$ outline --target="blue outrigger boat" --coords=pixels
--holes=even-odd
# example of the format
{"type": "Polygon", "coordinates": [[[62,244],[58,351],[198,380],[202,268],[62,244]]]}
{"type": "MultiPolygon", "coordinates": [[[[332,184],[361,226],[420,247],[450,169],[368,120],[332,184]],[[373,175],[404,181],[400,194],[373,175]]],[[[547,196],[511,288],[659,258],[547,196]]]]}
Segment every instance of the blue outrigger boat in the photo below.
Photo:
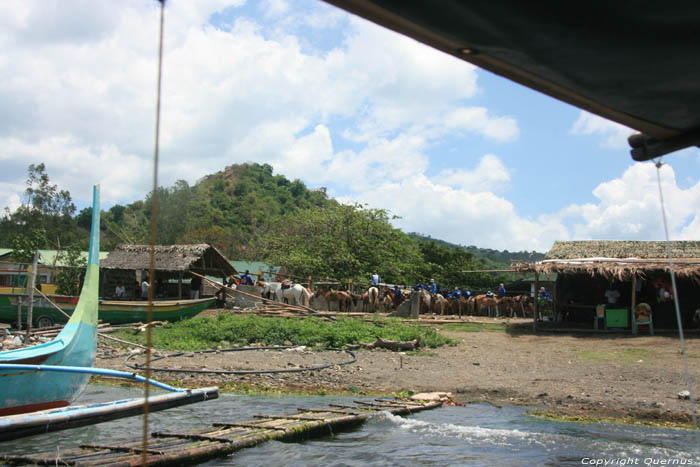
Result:
{"type": "Polygon", "coordinates": [[[84,425],[142,413],[146,403],[151,411],[217,398],[218,388],[207,388],[188,390],[174,388],[131,373],[105,369],[93,368],[96,359],[99,276],[99,253],[100,216],[99,187],[95,185],[93,193],[93,211],[89,256],[85,279],[78,303],[68,322],[56,338],[49,342],[25,348],[0,352],[0,440],[11,439],[21,436],[84,425]],[[148,383],[177,394],[153,396],[149,398],[130,399],[86,406],[68,407],[84,390],[93,374],[127,378],[148,383]]]}
{"type": "MultiPolygon", "coordinates": [[[[100,215],[99,186],[94,186],[93,193],[92,222],[89,255],[85,278],[77,306],[69,321],[55,339],[49,342],[26,348],[0,352],[0,364],[41,365],[83,367],[92,367],[95,363],[97,347],[97,329],[99,277],[99,255],[100,215]]],[[[73,372],[51,372],[8,369],[4,365],[0,370],[0,416],[29,412],[67,406],[84,390],[90,378],[89,374],[73,372]]]]}

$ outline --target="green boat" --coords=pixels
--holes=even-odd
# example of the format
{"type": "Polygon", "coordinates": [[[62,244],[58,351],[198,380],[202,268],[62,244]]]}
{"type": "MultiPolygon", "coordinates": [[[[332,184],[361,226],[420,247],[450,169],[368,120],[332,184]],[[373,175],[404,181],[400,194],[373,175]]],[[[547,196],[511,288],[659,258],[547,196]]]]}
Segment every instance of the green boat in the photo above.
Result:
{"type": "MultiPolygon", "coordinates": [[[[147,317],[149,305],[149,301],[122,301],[100,300],[98,307],[98,319],[105,323],[117,324],[141,322],[147,322],[147,317]]],[[[154,301],[152,305],[153,313],[152,321],[175,321],[193,317],[211,306],[215,300],[215,296],[201,299],[163,300],[154,301]]],[[[35,297],[33,307],[33,325],[37,327],[46,327],[67,322],[68,318],[48,301],[42,297],[35,297]]],[[[28,299],[26,294],[0,294],[0,323],[16,324],[18,316],[18,301],[22,299],[22,324],[26,323],[28,306],[28,299]]],[[[55,295],[47,295],[49,299],[70,316],[78,303],[78,297],[55,295]]]]}

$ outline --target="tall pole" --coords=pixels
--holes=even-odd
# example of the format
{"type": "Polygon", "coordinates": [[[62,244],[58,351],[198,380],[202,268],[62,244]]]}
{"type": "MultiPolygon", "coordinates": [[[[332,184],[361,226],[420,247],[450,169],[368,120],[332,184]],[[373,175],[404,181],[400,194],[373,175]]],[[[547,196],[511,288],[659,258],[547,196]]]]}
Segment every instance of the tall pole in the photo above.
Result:
{"type": "Polygon", "coordinates": [[[31,330],[32,325],[33,303],[35,282],[36,280],[36,273],[38,262],[39,255],[39,251],[35,249],[30,278],[29,297],[27,321],[27,338],[29,338],[31,330]]]}

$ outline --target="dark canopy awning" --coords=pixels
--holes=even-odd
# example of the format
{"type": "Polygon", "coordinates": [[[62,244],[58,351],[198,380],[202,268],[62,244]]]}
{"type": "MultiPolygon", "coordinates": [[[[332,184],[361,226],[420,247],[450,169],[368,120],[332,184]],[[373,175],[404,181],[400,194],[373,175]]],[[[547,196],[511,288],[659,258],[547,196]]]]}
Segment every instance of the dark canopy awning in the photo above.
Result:
{"type": "Polygon", "coordinates": [[[646,160],[681,148],[700,144],[700,61],[696,58],[700,50],[700,6],[696,1],[595,0],[579,3],[555,1],[489,0],[483,1],[445,0],[325,0],[330,3],[485,69],[568,103],[640,131],[644,137],[630,137],[633,159],[646,160]]]}

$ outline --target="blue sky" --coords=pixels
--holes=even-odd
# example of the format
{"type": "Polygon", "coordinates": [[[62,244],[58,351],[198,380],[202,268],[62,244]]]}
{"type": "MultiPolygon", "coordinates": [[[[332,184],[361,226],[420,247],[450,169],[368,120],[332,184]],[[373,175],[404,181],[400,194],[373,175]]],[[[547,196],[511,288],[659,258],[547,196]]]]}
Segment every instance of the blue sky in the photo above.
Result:
{"type": "MultiPolygon", "coordinates": [[[[555,240],[619,239],[660,240],[663,236],[654,165],[633,163],[625,140],[632,131],[552,99],[315,0],[199,1],[170,0],[166,9],[161,153],[159,183],[168,186],[180,178],[192,183],[233,163],[251,162],[268,163],[290,179],[299,178],[312,187],[327,187],[329,194],[347,203],[358,202],[401,216],[394,225],[460,244],[499,249],[547,251],[555,240]]],[[[156,1],[10,0],[0,3],[0,142],[3,169],[0,175],[0,205],[14,210],[21,202],[28,165],[45,162],[51,181],[70,191],[79,207],[88,205],[91,184],[100,182],[105,206],[143,199],[152,182],[158,6],[156,1]]],[[[700,238],[700,154],[695,147],[666,157],[661,173],[673,239],[700,238]]]]}

